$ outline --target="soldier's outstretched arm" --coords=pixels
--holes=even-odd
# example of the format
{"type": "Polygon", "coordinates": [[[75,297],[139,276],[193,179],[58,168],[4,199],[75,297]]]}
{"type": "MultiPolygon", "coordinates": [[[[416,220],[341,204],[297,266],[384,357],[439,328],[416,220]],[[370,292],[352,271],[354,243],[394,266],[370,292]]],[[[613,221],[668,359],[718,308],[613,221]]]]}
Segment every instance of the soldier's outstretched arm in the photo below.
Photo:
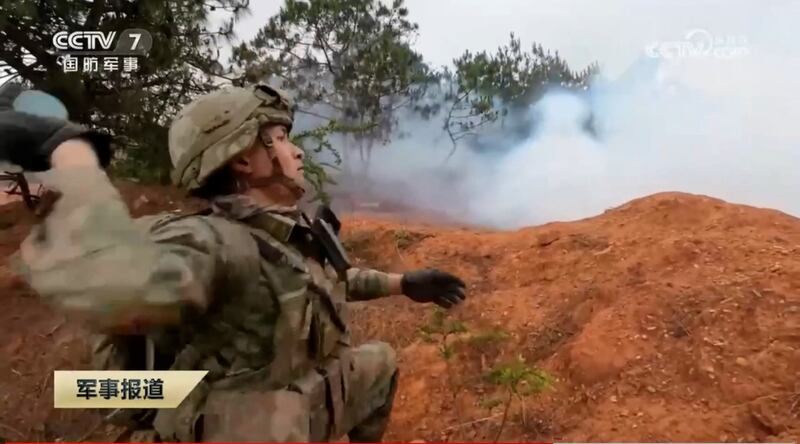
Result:
{"type": "Polygon", "coordinates": [[[400,274],[380,272],[376,270],[351,268],[348,272],[348,299],[352,301],[361,301],[370,300],[392,295],[404,295],[416,302],[425,303],[432,302],[445,308],[449,308],[462,302],[465,298],[465,283],[457,276],[435,269],[421,269],[400,274]]]}
{"type": "Polygon", "coordinates": [[[402,278],[402,274],[387,273],[376,270],[368,269],[350,268],[347,273],[348,300],[353,301],[363,301],[376,299],[389,296],[402,294],[401,282],[402,278]]]}
{"type": "Polygon", "coordinates": [[[61,196],[43,222],[35,227],[21,246],[18,263],[20,272],[43,298],[60,308],[79,316],[101,331],[136,332],[152,326],[179,322],[187,309],[206,307],[214,284],[224,270],[226,258],[217,232],[200,217],[189,217],[174,223],[156,224],[149,230],[142,230],[130,216],[126,205],[101,168],[90,144],[80,139],[73,139],[60,144],[53,152],[50,161],[51,169],[42,175],[46,186],[59,192],[61,196]]]}

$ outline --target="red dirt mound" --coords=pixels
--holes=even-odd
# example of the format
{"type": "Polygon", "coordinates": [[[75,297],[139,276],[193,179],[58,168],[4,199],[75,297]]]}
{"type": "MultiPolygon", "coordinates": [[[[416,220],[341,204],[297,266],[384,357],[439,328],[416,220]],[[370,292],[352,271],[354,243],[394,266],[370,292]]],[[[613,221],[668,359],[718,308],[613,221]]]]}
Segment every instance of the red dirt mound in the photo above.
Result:
{"type": "MultiPolygon", "coordinates": [[[[800,221],[775,211],[732,205],[714,199],[681,194],[663,194],[641,199],[594,218],[508,232],[479,231],[403,223],[359,214],[345,218],[344,242],[359,265],[398,271],[427,265],[457,272],[469,283],[469,300],[438,321],[460,328],[443,340],[432,308],[398,298],[355,304],[353,325],[359,339],[381,338],[398,348],[402,380],[387,440],[552,440],[589,441],[797,441],[800,429],[800,292],[800,263],[793,258],[800,248],[800,221]],[[552,379],[551,388],[539,394],[523,382],[504,416],[509,390],[485,375],[521,357],[529,370],[541,367],[552,379]]],[[[10,276],[5,258],[0,264],[1,323],[7,332],[0,339],[0,435],[9,439],[45,440],[114,439],[114,430],[96,427],[97,413],[51,409],[53,368],[76,368],[86,364],[85,346],[79,330],[42,305],[22,282],[10,276]]],[[[0,208],[0,256],[12,253],[32,222],[17,203],[0,208]]],[[[138,214],[186,204],[160,189],[125,185],[123,191],[138,214]]]]}
{"type": "Polygon", "coordinates": [[[481,377],[493,367],[521,355],[530,365],[544,368],[557,379],[552,390],[523,402],[516,402],[501,438],[510,440],[627,441],[796,441],[800,430],[800,296],[800,263],[794,258],[800,248],[800,221],[779,212],[732,205],[714,199],[682,194],[662,194],[638,200],[590,219],[507,232],[473,232],[353,218],[346,222],[348,245],[371,264],[398,270],[428,265],[458,272],[469,282],[470,301],[450,314],[469,330],[456,345],[454,355],[445,361],[434,345],[423,342],[415,331],[425,325],[428,309],[397,299],[365,305],[355,323],[364,335],[385,338],[401,350],[401,387],[391,429],[393,439],[488,440],[496,436],[502,417],[504,391],[481,377]]]}

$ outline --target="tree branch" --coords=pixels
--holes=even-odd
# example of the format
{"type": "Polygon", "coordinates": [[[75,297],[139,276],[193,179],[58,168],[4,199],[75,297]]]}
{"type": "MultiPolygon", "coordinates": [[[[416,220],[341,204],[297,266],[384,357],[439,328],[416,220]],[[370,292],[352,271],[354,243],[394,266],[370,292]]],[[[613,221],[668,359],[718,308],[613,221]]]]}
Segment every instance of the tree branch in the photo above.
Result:
{"type": "Polygon", "coordinates": [[[22,31],[15,25],[11,19],[7,19],[3,31],[18,45],[26,50],[36,58],[37,63],[49,68],[56,67],[55,59],[57,58],[43,49],[43,44],[32,40],[29,34],[22,31]]]}
{"type": "Polygon", "coordinates": [[[41,82],[45,74],[35,71],[33,64],[29,66],[24,63],[18,52],[14,52],[6,50],[0,50],[0,60],[2,60],[18,74],[36,83],[41,82]]]}
{"type": "Polygon", "coordinates": [[[328,120],[332,120],[335,118],[331,117],[322,115],[311,111],[305,110],[298,108],[296,112],[302,114],[304,114],[328,120]]]}
{"type": "Polygon", "coordinates": [[[90,12],[86,20],[83,28],[86,30],[94,30],[98,28],[100,19],[102,15],[105,11],[106,1],[104,0],[93,0],[92,3],[90,12]]]}
{"type": "Polygon", "coordinates": [[[326,41],[322,37],[322,33],[319,28],[317,23],[314,24],[315,33],[315,37],[321,49],[326,61],[326,65],[330,73],[334,75],[336,74],[335,72],[326,48],[329,48],[326,41]]]}

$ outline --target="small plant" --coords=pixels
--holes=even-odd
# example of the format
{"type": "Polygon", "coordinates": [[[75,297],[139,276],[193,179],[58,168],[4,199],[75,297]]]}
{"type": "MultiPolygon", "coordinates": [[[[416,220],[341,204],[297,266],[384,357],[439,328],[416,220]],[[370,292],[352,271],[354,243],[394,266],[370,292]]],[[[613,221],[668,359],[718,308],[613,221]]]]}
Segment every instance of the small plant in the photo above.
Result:
{"type": "Polygon", "coordinates": [[[506,388],[507,392],[507,397],[500,427],[494,441],[497,442],[501,435],[506,423],[508,412],[512,401],[515,397],[520,400],[522,411],[522,420],[524,425],[526,421],[525,416],[525,409],[524,396],[540,393],[552,387],[554,382],[554,378],[544,370],[539,369],[528,366],[523,357],[519,356],[515,361],[497,366],[486,375],[486,379],[492,383],[506,388]]]}
{"type": "Polygon", "coordinates": [[[483,408],[489,410],[493,409],[493,408],[503,404],[505,402],[499,397],[490,397],[486,398],[481,398],[479,405],[483,408]]]}
{"type": "Polygon", "coordinates": [[[520,385],[528,385],[534,390],[530,393],[539,393],[552,387],[554,380],[546,371],[528,366],[523,357],[519,356],[515,361],[497,366],[486,375],[488,381],[494,384],[507,387],[516,395],[520,385]]]}
{"type": "Polygon", "coordinates": [[[405,229],[398,229],[393,231],[393,235],[395,242],[395,244],[398,250],[405,250],[412,246],[416,243],[431,236],[427,234],[417,232],[409,231],[405,229]]]}
{"type": "Polygon", "coordinates": [[[399,249],[404,249],[408,247],[413,241],[412,237],[408,231],[400,229],[402,230],[395,230],[394,233],[395,241],[399,249]]]}
{"type": "Polygon", "coordinates": [[[420,328],[419,333],[420,336],[424,342],[429,343],[435,343],[436,339],[429,333],[424,328],[420,328]]]}
{"type": "Polygon", "coordinates": [[[480,346],[492,343],[495,343],[503,341],[509,338],[510,336],[507,332],[499,328],[493,328],[493,329],[486,331],[474,333],[469,339],[470,345],[476,346],[480,346]]]}
{"type": "Polygon", "coordinates": [[[428,324],[420,328],[420,336],[427,342],[436,342],[435,335],[439,335],[439,352],[446,361],[453,356],[454,352],[452,345],[448,342],[448,338],[452,335],[468,332],[467,328],[460,320],[450,320],[446,319],[447,313],[442,308],[436,307],[428,324]]]}
{"type": "Polygon", "coordinates": [[[447,383],[452,396],[452,404],[456,405],[458,396],[463,386],[459,381],[459,376],[455,373],[451,367],[451,361],[455,354],[455,350],[452,343],[449,339],[451,336],[467,332],[468,330],[465,324],[458,320],[452,319],[447,319],[447,311],[437,306],[434,310],[428,323],[420,328],[419,332],[424,341],[434,343],[439,341],[438,349],[441,356],[445,361],[447,368],[447,383]]]}

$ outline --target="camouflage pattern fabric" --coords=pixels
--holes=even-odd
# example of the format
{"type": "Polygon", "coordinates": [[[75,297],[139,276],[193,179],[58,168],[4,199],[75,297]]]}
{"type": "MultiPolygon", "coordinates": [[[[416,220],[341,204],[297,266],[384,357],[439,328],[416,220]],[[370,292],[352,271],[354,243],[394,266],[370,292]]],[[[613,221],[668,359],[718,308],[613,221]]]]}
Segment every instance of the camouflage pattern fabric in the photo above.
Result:
{"type": "Polygon", "coordinates": [[[275,442],[322,442],[340,438],[345,434],[349,435],[351,442],[379,442],[388,423],[396,387],[397,371],[394,352],[386,343],[370,342],[352,350],[350,371],[339,381],[333,381],[326,387],[321,384],[323,377],[316,371],[305,381],[293,384],[286,390],[256,390],[236,389],[211,391],[201,417],[204,440],[235,442],[264,441],[275,442]],[[342,418],[338,427],[331,429],[333,415],[328,400],[333,396],[332,383],[344,388],[342,418]]]}
{"type": "Polygon", "coordinates": [[[386,424],[396,383],[395,354],[387,344],[373,343],[352,349],[347,328],[347,301],[372,299],[389,295],[388,275],[379,271],[351,269],[343,283],[331,267],[314,255],[308,240],[309,233],[296,208],[261,208],[245,196],[228,196],[214,202],[215,213],[209,216],[164,214],[134,220],[104,173],[94,169],[50,170],[44,177],[45,185],[63,194],[48,216],[22,244],[16,263],[19,271],[46,301],[83,319],[96,330],[106,334],[96,342],[98,368],[128,367],[142,357],[120,347],[120,334],[146,334],[156,348],[155,368],[209,370],[209,375],[179,408],[159,410],[153,425],[163,441],[237,440],[242,441],[328,440],[350,431],[357,437],[379,438],[386,424]]]}
{"type": "Polygon", "coordinates": [[[353,365],[348,382],[349,391],[346,402],[344,423],[341,431],[346,431],[351,442],[379,442],[387,428],[397,386],[398,373],[395,352],[388,344],[376,341],[362,345],[353,351],[353,365]]]}

